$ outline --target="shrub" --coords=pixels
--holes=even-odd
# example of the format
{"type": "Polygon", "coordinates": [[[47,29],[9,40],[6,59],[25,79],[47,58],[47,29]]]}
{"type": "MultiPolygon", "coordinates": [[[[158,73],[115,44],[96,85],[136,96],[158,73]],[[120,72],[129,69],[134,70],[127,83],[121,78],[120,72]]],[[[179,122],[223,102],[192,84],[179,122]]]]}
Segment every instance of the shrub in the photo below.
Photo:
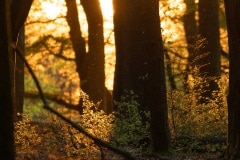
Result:
{"type": "MultiPolygon", "coordinates": [[[[226,91],[226,78],[224,75],[221,80],[218,81],[220,89],[219,93],[213,93],[212,99],[207,99],[208,103],[200,104],[197,102],[202,88],[198,88],[198,92],[194,87],[189,88],[186,93],[186,91],[175,90],[168,93],[169,116],[171,132],[174,137],[179,137],[183,136],[184,137],[189,136],[196,137],[215,136],[219,136],[224,137],[227,133],[227,108],[225,95],[226,91]]],[[[199,78],[193,80],[193,86],[196,85],[204,87],[209,81],[201,77],[197,77],[199,78]]]]}
{"type": "MultiPolygon", "coordinates": [[[[117,105],[117,110],[115,113],[116,118],[114,122],[114,127],[112,133],[112,137],[114,142],[118,145],[123,146],[127,146],[131,145],[135,146],[139,145],[139,141],[146,138],[147,137],[149,137],[149,123],[143,124],[142,122],[142,118],[139,112],[139,105],[137,101],[136,100],[137,96],[132,92],[128,93],[130,94],[126,93],[126,96],[122,96],[120,102],[115,102],[116,107],[117,105]]],[[[149,112],[146,112],[145,114],[149,119],[149,112]]]]}

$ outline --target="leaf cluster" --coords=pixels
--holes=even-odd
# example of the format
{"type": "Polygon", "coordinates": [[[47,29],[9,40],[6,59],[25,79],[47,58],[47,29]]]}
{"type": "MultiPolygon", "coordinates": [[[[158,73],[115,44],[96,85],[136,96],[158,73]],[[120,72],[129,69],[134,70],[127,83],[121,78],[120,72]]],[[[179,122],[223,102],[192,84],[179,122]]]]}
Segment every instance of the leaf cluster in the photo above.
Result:
{"type": "MultiPolygon", "coordinates": [[[[121,101],[119,102],[115,102],[117,107],[117,111],[114,113],[116,117],[114,124],[112,136],[113,140],[117,145],[124,146],[135,146],[133,147],[139,146],[139,142],[143,139],[147,137],[149,137],[149,126],[150,126],[148,122],[144,124],[143,123],[141,115],[139,111],[139,105],[136,99],[138,97],[132,92],[128,93],[127,92],[125,96],[121,96],[121,101]]],[[[149,112],[145,112],[144,114],[149,118],[149,112]]]]}

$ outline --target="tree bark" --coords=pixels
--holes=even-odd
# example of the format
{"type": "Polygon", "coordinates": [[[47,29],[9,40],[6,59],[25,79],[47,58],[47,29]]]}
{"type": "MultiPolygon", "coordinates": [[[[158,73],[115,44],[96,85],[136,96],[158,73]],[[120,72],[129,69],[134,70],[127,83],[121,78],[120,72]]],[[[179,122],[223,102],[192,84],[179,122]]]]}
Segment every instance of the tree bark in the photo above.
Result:
{"type": "MultiPolygon", "coordinates": [[[[139,104],[139,109],[140,113],[149,109],[151,114],[151,119],[150,123],[151,127],[151,148],[153,153],[161,154],[168,151],[169,143],[169,132],[167,114],[166,91],[164,63],[163,45],[160,28],[159,11],[159,0],[115,0],[113,1],[114,9],[114,26],[116,50],[116,62],[113,95],[114,93],[114,100],[120,102],[122,96],[127,92],[133,91],[137,96],[137,101],[139,104]]],[[[146,119],[142,114],[144,124],[146,119]]]]}
{"type": "MultiPolygon", "coordinates": [[[[13,67],[13,89],[14,107],[14,120],[15,122],[20,121],[22,120],[23,108],[24,90],[24,62],[16,55],[18,54],[13,54],[13,58],[14,62],[13,67]]],[[[20,50],[22,54],[24,54],[25,42],[24,28],[23,26],[19,33],[17,44],[17,46],[20,50]]]]}
{"type": "MultiPolygon", "coordinates": [[[[85,83],[87,80],[87,70],[86,66],[87,62],[87,53],[85,43],[86,43],[83,37],[82,36],[81,29],[78,17],[78,12],[77,7],[76,0],[65,0],[67,9],[67,13],[66,18],[68,24],[70,28],[70,32],[69,33],[73,48],[75,54],[76,70],[78,74],[80,81],[80,88],[85,92],[88,94],[84,87],[87,84],[85,83]]],[[[83,113],[83,109],[81,103],[81,97],[79,100],[79,112],[82,113],[83,113]]]]}
{"type": "Polygon", "coordinates": [[[208,103],[208,98],[213,99],[213,92],[219,91],[219,89],[217,81],[220,77],[221,73],[221,64],[220,60],[221,52],[219,30],[219,4],[218,0],[199,0],[198,8],[199,14],[199,33],[201,37],[205,40],[205,44],[204,42],[202,47],[201,45],[196,56],[194,57],[198,56],[199,57],[197,61],[196,62],[196,66],[199,67],[199,75],[204,78],[207,79],[209,85],[204,86],[201,90],[202,92],[200,97],[199,98],[199,102],[200,104],[204,103],[208,103]]]}
{"type": "Polygon", "coordinates": [[[10,66],[10,55],[12,51],[10,47],[11,41],[12,40],[11,35],[11,16],[10,1],[6,0],[2,0],[1,2],[0,0],[0,22],[1,20],[0,27],[0,52],[1,56],[0,61],[0,74],[1,72],[0,81],[0,105],[1,103],[0,112],[0,159],[14,160],[15,159],[14,136],[13,115],[13,107],[12,90],[10,66]]]}
{"type": "MultiPolygon", "coordinates": [[[[10,66],[11,73],[12,79],[11,77],[12,82],[13,102],[13,112],[14,121],[18,121],[22,119],[23,105],[24,85],[24,64],[18,56],[14,52],[9,56],[11,57],[10,66]]],[[[28,14],[33,1],[34,0],[12,0],[11,3],[11,15],[12,35],[12,42],[15,43],[22,53],[24,53],[25,42],[24,27],[25,26],[23,26],[28,14]]]]}
{"type": "Polygon", "coordinates": [[[229,50],[229,83],[228,106],[228,148],[227,153],[225,156],[226,159],[239,159],[240,157],[240,71],[240,62],[239,64],[240,58],[240,22],[239,18],[240,12],[240,1],[236,0],[224,0],[226,17],[227,23],[228,36],[229,50]]]}
{"type": "Polygon", "coordinates": [[[14,128],[13,121],[15,114],[14,110],[16,109],[16,105],[14,105],[16,100],[13,95],[16,90],[13,87],[14,78],[13,73],[13,60],[15,56],[13,56],[13,51],[11,47],[13,44],[17,42],[18,34],[20,29],[23,25],[28,14],[30,7],[32,3],[32,0],[14,0],[10,1],[4,0],[0,2],[0,51],[1,56],[0,63],[0,74],[1,72],[0,81],[0,105],[1,103],[0,112],[0,155],[0,159],[15,160],[14,133],[14,128]]]}
{"type": "Polygon", "coordinates": [[[95,102],[102,101],[99,107],[105,111],[109,112],[109,106],[107,106],[107,100],[106,96],[108,91],[107,90],[105,86],[105,77],[104,66],[105,62],[104,47],[103,23],[103,17],[99,0],[81,0],[81,3],[85,12],[87,18],[88,26],[88,45],[89,49],[88,54],[88,62],[87,66],[88,74],[87,81],[85,86],[85,90],[87,90],[91,99],[95,102]]]}
{"type": "MultiPolygon", "coordinates": [[[[88,94],[91,100],[95,103],[102,101],[99,109],[103,109],[105,112],[110,113],[111,111],[111,105],[107,102],[111,101],[111,96],[108,92],[105,86],[104,60],[104,49],[103,26],[103,19],[99,2],[98,0],[93,0],[87,1],[83,0],[81,3],[83,7],[87,18],[88,24],[88,47],[89,49],[87,53],[86,48],[86,42],[82,36],[81,29],[78,17],[78,14],[76,0],[66,0],[66,5],[68,9],[67,11],[67,15],[66,19],[70,28],[70,36],[75,54],[77,69],[79,75],[80,81],[80,86],[83,91],[88,94]]],[[[82,112],[81,100],[80,98],[79,104],[80,112],[82,112]]]]}

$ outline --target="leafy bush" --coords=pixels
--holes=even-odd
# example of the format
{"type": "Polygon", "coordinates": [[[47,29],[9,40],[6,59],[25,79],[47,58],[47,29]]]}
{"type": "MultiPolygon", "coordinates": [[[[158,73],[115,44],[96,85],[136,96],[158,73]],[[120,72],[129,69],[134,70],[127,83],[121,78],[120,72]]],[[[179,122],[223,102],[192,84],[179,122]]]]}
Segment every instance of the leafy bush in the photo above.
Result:
{"type": "Polygon", "coordinates": [[[79,92],[81,92],[80,94],[83,101],[83,113],[82,115],[78,115],[72,118],[75,122],[79,123],[79,125],[83,126],[87,131],[96,136],[104,140],[108,141],[110,137],[110,131],[111,131],[113,126],[113,122],[115,118],[113,114],[107,114],[103,111],[102,110],[98,110],[100,102],[96,104],[95,104],[90,100],[88,95],[82,91],[79,92]]]}
{"type": "MultiPolygon", "coordinates": [[[[132,92],[128,93],[130,94],[126,94],[126,96],[122,96],[120,102],[115,102],[117,107],[117,111],[115,113],[116,118],[114,122],[113,133],[113,139],[116,144],[122,146],[127,146],[131,145],[135,146],[139,145],[139,141],[147,137],[149,137],[149,123],[143,124],[141,114],[140,116],[139,109],[139,105],[137,101],[136,100],[137,96],[132,92]]],[[[143,113],[148,117],[149,117],[149,113],[143,113]]]]}
{"type": "Polygon", "coordinates": [[[24,151],[30,153],[28,154],[33,154],[33,150],[31,148],[34,146],[39,145],[41,141],[41,137],[39,137],[37,132],[36,131],[36,126],[33,126],[29,123],[31,123],[31,119],[25,115],[24,116],[24,120],[19,122],[15,123],[15,140],[16,150],[19,151],[24,151]]]}
{"type": "Polygon", "coordinates": [[[227,77],[223,76],[221,80],[218,81],[221,90],[217,93],[213,93],[212,99],[207,99],[208,103],[199,104],[197,99],[201,96],[200,93],[204,87],[204,86],[208,85],[208,80],[204,78],[200,77],[196,78],[192,81],[193,85],[194,86],[187,91],[183,91],[176,90],[168,92],[168,96],[169,116],[171,132],[174,137],[182,137],[191,136],[195,137],[216,136],[220,136],[224,137],[227,133],[227,112],[226,97],[225,99],[227,77]],[[202,87],[197,89],[193,87],[197,85],[202,87]]]}

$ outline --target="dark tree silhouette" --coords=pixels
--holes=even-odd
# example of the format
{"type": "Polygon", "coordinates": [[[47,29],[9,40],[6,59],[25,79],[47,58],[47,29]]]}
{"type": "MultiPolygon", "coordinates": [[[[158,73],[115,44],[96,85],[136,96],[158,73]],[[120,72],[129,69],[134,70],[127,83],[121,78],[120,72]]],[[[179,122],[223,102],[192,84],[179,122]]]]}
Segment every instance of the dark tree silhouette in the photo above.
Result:
{"type": "MultiPolygon", "coordinates": [[[[66,18],[71,31],[69,32],[75,54],[75,60],[77,67],[77,71],[79,75],[80,81],[80,86],[82,90],[88,94],[91,100],[95,103],[101,100],[100,108],[109,113],[111,111],[111,107],[109,101],[111,96],[108,92],[105,86],[104,59],[104,48],[103,25],[103,18],[101,10],[99,0],[89,0],[85,1],[85,0],[81,1],[85,13],[87,18],[88,26],[88,40],[87,44],[89,49],[87,53],[86,48],[86,43],[84,38],[82,37],[81,28],[78,17],[78,13],[77,9],[76,0],[66,0],[66,5],[68,9],[66,18]]],[[[82,113],[81,103],[81,99],[80,98],[79,107],[82,113]]]]}
{"type": "MultiPolygon", "coordinates": [[[[82,82],[82,86],[80,82],[80,86],[82,89],[83,82],[86,81],[87,75],[87,69],[85,68],[84,67],[86,63],[86,56],[87,56],[85,43],[86,43],[83,37],[82,36],[80,25],[78,17],[78,14],[76,0],[65,0],[67,9],[67,12],[66,19],[70,28],[70,32],[69,32],[72,43],[73,49],[75,53],[76,70],[77,70],[79,77],[79,78],[82,82]]],[[[79,101],[79,112],[82,113],[83,111],[83,109],[81,105],[81,98],[79,101]]],[[[85,92],[86,92],[84,89],[82,90],[85,92]]]]}
{"type": "Polygon", "coordinates": [[[0,105],[1,103],[0,112],[0,154],[0,159],[4,159],[11,160],[15,159],[14,139],[13,130],[14,132],[13,121],[14,116],[15,118],[14,112],[15,106],[13,105],[16,99],[13,99],[13,94],[15,91],[12,84],[14,76],[13,68],[12,64],[13,56],[13,51],[11,46],[15,44],[17,40],[19,31],[23,25],[28,14],[30,7],[32,3],[32,0],[14,0],[10,1],[4,0],[0,2],[0,50],[1,57],[0,62],[0,70],[1,74],[0,81],[0,105]]]}
{"type": "MultiPolygon", "coordinates": [[[[14,106],[13,110],[14,120],[15,122],[18,121],[22,120],[23,108],[24,90],[24,64],[22,60],[16,54],[12,54],[12,57],[11,66],[13,66],[12,72],[13,71],[12,75],[13,75],[12,81],[13,93],[13,106],[14,106]]],[[[22,27],[19,33],[18,39],[16,43],[17,43],[17,47],[20,49],[22,54],[24,54],[25,42],[25,40],[24,27],[22,27]]]]}
{"type": "Polygon", "coordinates": [[[87,18],[88,26],[88,45],[89,49],[88,54],[88,61],[87,68],[88,72],[86,89],[90,94],[91,92],[90,96],[95,102],[99,101],[103,101],[102,102],[99,109],[103,109],[105,111],[109,113],[111,110],[111,103],[108,102],[110,101],[111,102],[111,96],[105,86],[105,77],[104,66],[105,62],[104,47],[103,21],[103,17],[101,8],[99,0],[80,0],[87,18]]]}
{"type": "Polygon", "coordinates": [[[224,0],[226,17],[227,23],[228,36],[229,50],[229,83],[228,106],[228,148],[227,153],[225,156],[226,159],[239,159],[240,157],[240,71],[240,62],[239,64],[240,58],[240,21],[239,17],[240,13],[240,1],[238,0],[224,0]]]}
{"type": "MultiPolygon", "coordinates": [[[[163,45],[160,28],[159,11],[159,4],[158,0],[141,0],[143,1],[135,0],[113,0],[114,10],[114,26],[116,50],[116,60],[114,84],[113,97],[115,101],[120,102],[121,98],[125,93],[125,91],[132,91],[138,96],[137,101],[139,104],[140,113],[146,110],[150,110],[151,116],[151,140],[152,138],[151,146],[152,152],[160,154],[158,153],[168,152],[169,142],[169,132],[167,116],[166,91],[164,63],[163,45]]],[[[143,114],[143,124],[146,119],[145,119],[143,114]]]]}
{"type": "MultiPolygon", "coordinates": [[[[10,54],[11,59],[10,64],[11,68],[11,72],[12,78],[11,77],[12,82],[13,100],[13,113],[14,121],[18,121],[22,119],[23,105],[24,85],[24,65],[23,63],[18,56],[17,56],[15,52],[14,54],[10,54]]],[[[24,27],[23,25],[25,21],[31,6],[32,2],[32,0],[12,0],[11,3],[11,15],[12,35],[12,39],[13,43],[15,43],[22,52],[23,53],[24,53],[25,41],[24,31],[24,27]]]]}
{"type": "Polygon", "coordinates": [[[199,33],[201,37],[201,38],[205,39],[205,43],[199,48],[198,53],[193,57],[198,57],[198,60],[196,60],[196,64],[199,68],[199,75],[203,77],[206,77],[207,80],[209,85],[204,86],[201,90],[201,97],[199,97],[199,103],[208,103],[208,98],[213,99],[212,95],[214,91],[218,91],[219,89],[218,84],[215,78],[219,78],[221,74],[221,70],[220,66],[221,64],[220,60],[221,50],[220,46],[219,25],[219,4],[218,0],[199,0],[198,6],[199,18],[199,33]]]}
{"type": "Polygon", "coordinates": [[[1,20],[0,27],[0,52],[1,56],[0,61],[0,70],[1,74],[0,81],[0,105],[1,103],[0,112],[0,159],[3,159],[14,160],[15,158],[14,140],[13,133],[14,129],[13,124],[13,108],[11,87],[10,68],[10,58],[11,50],[10,46],[11,42],[11,34],[10,11],[10,1],[4,0],[0,2],[0,22],[1,20]]]}

